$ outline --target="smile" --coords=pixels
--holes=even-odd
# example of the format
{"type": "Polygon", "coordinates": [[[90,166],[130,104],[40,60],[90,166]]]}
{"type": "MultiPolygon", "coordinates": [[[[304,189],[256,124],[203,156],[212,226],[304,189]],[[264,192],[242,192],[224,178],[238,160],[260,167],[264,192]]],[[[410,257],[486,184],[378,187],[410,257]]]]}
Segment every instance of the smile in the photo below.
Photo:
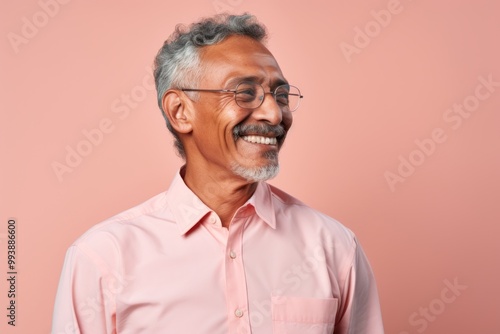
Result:
{"type": "Polygon", "coordinates": [[[257,136],[253,135],[251,136],[246,136],[240,137],[244,140],[251,143],[265,144],[268,145],[275,145],[277,144],[277,140],[275,137],[271,137],[257,136]]]}

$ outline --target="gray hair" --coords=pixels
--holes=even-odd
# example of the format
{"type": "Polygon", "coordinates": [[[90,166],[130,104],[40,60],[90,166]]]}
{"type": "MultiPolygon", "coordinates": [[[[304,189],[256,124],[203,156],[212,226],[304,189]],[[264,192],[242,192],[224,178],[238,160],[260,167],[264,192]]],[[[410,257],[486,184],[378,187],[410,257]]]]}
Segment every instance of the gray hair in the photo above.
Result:
{"type": "Polygon", "coordinates": [[[169,122],[162,105],[163,96],[168,89],[175,88],[196,88],[202,75],[199,52],[202,47],[219,43],[231,35],[239,35],[249,37],[263,43],[267,37],[266,29],[263,25],[256,21],[255,17],[249,14],[237,15],[220,14],[212,17],[206,18],[187,27],[183,25],[177,25],[173,34],[166,40],[156,56],[154,63],[154,74],[157,93],[158,104],[166,121],[167,127],[174,137],[174,145],[181,157],[185,159],[185,151],[178,135],[169,122]]]}

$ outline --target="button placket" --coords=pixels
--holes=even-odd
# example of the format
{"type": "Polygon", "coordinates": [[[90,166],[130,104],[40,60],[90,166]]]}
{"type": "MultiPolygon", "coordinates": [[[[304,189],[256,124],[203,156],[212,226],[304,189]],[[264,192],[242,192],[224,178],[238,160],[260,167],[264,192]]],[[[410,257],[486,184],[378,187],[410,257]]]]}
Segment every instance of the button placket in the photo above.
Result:
{"type": "Polygon", "coordinates": [[[225,268],[226,274],[226,294],[228,302],[229,322],[229,333],[240,333],[244,327],[246,332],[250,332],[250,320],[248,316],[248,294],[246,286],[246,279],[242,256],[242,242],[245,223],[245,219],[238,218],[234,218],[229,228],[229,233],[226,248],[225,268]]]}

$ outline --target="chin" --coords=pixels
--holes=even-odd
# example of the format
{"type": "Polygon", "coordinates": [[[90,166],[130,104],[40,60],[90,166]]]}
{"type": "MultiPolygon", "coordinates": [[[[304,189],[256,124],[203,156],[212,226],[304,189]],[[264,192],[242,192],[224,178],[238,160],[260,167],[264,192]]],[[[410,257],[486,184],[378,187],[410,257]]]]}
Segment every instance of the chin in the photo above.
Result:
{"type": "Polygon", "coordinates": [[[265,181],[274,178],[279,172],[279,164],[275,163],[260,167],[246,167],[239,165],[235,163],[232,167],[233,172],[237,175],[243,178],[249,182],[254,182],[265,181]]]}

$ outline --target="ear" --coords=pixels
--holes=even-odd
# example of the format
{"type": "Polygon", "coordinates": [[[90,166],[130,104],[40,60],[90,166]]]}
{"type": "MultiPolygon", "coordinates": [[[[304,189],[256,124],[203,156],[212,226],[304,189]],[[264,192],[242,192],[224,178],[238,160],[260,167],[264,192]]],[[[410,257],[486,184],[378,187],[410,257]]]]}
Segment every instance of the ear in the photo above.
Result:
{"type": "Polygon", "coordinates": [[[184,96],[180,91],[172,89],[167,91],[164,95],[162,100],[162,104],[163,110],[170,123],[175,130],[179,133],[188,133],[192,131],[192,128],[189,117],[189,111],[190,105],[184,96]]]}

